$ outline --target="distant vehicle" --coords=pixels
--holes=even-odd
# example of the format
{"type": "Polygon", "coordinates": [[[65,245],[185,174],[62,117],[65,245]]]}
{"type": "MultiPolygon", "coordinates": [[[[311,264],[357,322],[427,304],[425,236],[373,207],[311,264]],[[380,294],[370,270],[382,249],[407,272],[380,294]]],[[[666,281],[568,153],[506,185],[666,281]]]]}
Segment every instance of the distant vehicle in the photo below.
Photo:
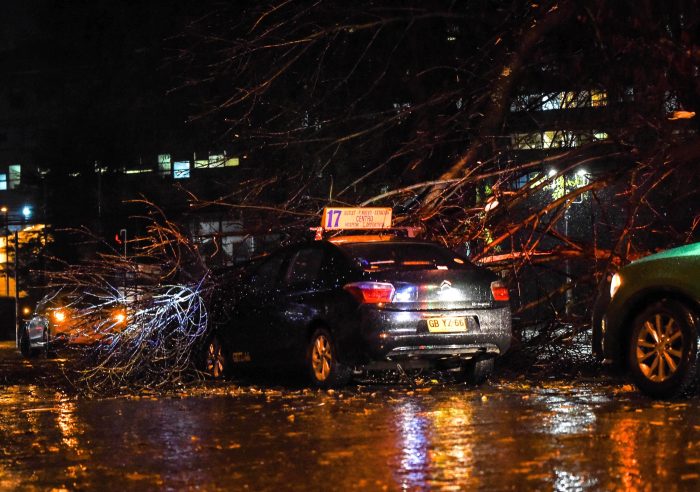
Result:
{"type": "Polygon", "coordinates": [[[50,347],[65,344],[90,344],[100,339],[107,331],[120,329],[126,323],[126,310],[122,307],[118,307],[102,309],[92,309],[75,302],[70,302],[62,297],[52,297],[39,302],[31,317],[23,321],[18,330],[16,344],[21,354],[26,357],[31,357],[42,352],[47,353],[50,347]]]}
{"type": "Polygon", "coordinates": [[[649,256],[627,265],[612,277],[609,293],[605,292],[599,297],[594,310],[593,327],[593,351],[601,358],[627,368],[638,388],[652,397],[663,398],[679,396],[685,392],[697,376],[698,358],[698,323],[700,319],[700,242],[649,256]]]}
{"type": "Polygon", "coordinates": [[[343,236],[286,247],[249,267],[231,286],[222,288],[214,302],[214,328],[204,351],[204,370],[213,377],[218,377],[237,364],[278,365],[304,367],[312,384],[319,387],[343,386],[355,374],[368,370],[407,368],[441,368],[455,370],[465,381],[481,384],[492,373],[495,358],[506,352],[511,342],[511,316],[508,290],[494,273],[472,264],[465,258],[437,244],[384,234],[371,236],[343,236]]]}

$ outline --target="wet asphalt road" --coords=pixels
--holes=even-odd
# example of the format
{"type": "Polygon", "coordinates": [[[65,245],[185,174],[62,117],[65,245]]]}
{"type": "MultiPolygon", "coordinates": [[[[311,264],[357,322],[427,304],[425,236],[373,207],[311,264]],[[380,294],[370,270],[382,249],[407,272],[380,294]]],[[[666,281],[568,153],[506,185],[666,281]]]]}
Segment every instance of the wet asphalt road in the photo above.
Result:
{"type": "Polygon", "coordinates": [[[415,388],[405,384],[360,385],[333,392],[228,383],[201,386],[172,398],[141,397],[84,400],[49,387],[41,375],[60,366],[60,360],[23,363],[6,342],[0,345],[0,490],[147,490],[152,489],[257,490],[700,490],[700,397],[674,402],[655,402],[637,394],[631,386],[609,380],[528,382],[501,377],[479,389],[427,380],[415,388]]]}

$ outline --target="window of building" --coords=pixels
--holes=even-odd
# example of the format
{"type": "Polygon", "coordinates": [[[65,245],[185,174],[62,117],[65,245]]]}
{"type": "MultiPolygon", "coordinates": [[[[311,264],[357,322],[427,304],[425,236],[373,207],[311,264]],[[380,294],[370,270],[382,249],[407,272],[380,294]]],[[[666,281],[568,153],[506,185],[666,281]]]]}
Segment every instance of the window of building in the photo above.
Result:
{"type": "Polygon", "coordinates": [[[190,178],[190,161],[177,161],[173,163],[173,179],[186,179],[190,178]]]}
{"type": "Polygon", "coordinates": [[[607,105],[607,92],[600,90],[582,90],[580,91],[567,91],[548,93],[523,94],[515,96],[511,104],[511,112],[526,111],[544,111],[592,107],[601,107],[607,105]]]}
{"type": "Polygon", "coordinates": [[[218,168],[239,166],[239,159],[236,157],[231,158],[227,158],[225,151],[224,153],[210,153],[207,159],[198,159],[197,160],[195,156],[194,167],[195,169],[218,168]]]}
{"type": "Polygon", "coordinates": [[[586,132],[579,132],[563,130],[552,130],[548,131],[519,134],[513,134],[511,137],[512,148],[520,150],[568,148],[577,147],[596,141],[604,140],[608,138],[608,134],[602,131],[586,132]]]}
{"type": "Polygon", "coordinates": [[[527,111],[536,110],[541,103],[543,95],[541,94],[519,94],[512,99],[511,106],[511,111],[515,112],[522,111],[527,111]]]}
{"type": "Polygon", "coordinates": [[[153,171],[151,168],[129,168],[124,170],[125,174],[136,174],[149,173],[153,171]]]}
{"type": "Polygon", "coordinates": [[[607,99],[608,101],[607,93],[604,91],[595,90],[591,92],[591,107],[600,107],[607,106],[607,99]]]}
{"type": "Polygon", "coordinates": [[[226,163],[226,158],[225,154],[210,154],[208,160],[208,164],[209,168],[217,168],[224,167],[225,161],[226,163]]]}
{"type": "Polygon", "coordinates": [[[0,190],[7,190],[8,188],[7,178],[7,174],[3,173],[0,173],[0,190]]]}
{"type": "Polygon", "coordinates": [[[524,150],[533,149],[542,149],[542,134],[538,132],[537,133],[515,134],[512,137],[512,144],[515,149],[520,149],[524,150]]]}
{"type": "Polygon", "coordinates": [[[532,187],[536,187],[545,180],[541,172],[531,172],[522,175],[515,180],[512,185],[514,189],[519,189],[525,187],[528,183],[532,183],[532,187]]]}
{"type": "Polygon", "coordinates": [[[171,158],[171,154],[159,154],[158,157],[158,170],[160,174],[166,175],[170,175],[172,167],[171,158]]]}
{"type": "Polygon", "coordinates": [[[17,164],[13,164],[8,167],[8,174],[7,189],[16,189],[20,185],[21,181],[21,165],[17,164]]]}

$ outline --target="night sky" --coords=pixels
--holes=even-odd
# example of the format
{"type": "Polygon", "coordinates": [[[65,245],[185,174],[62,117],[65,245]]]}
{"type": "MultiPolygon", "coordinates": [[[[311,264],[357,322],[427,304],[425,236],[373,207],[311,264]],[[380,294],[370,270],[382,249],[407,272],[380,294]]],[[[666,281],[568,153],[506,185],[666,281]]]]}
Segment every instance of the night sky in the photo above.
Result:
{"type": "Polygon", "coordinates": [[[181,83],[179,71],[172,63],[179,42],[174,38],[201,7],[185,1],[80,1],[32,0],[7,2],[0,32],[0,63],[4,68],[0,77],[0,91],[8,93],[12,104],[34,129],[35,160],[37,164],[69,170],[92,164],[96,159],[107,165],[118,165],[168,149],[196,147],[198,129],[184,122],[192,111],[178,95],[166,96],[167,92],[181,83]]]}

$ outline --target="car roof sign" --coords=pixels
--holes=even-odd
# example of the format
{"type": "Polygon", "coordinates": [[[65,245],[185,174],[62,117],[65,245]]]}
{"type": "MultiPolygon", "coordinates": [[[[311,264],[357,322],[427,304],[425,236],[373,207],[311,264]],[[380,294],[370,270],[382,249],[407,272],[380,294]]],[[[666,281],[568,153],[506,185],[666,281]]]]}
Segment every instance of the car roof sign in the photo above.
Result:
{"type": "Polygon", "coordinates": [[[392,216],[392,209],[389,207],[325,207],[321,220],[321,228],[324,230],[336,230],[347,229],[351,230],[382,229],[387,229],[391,228],[392,216]]]}

